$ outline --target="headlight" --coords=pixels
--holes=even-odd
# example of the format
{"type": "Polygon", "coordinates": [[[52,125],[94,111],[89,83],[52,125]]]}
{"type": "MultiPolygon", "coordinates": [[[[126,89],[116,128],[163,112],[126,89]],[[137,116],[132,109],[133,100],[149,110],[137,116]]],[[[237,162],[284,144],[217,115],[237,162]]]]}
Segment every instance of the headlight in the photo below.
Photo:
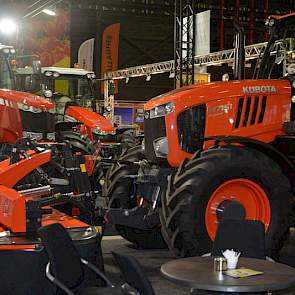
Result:
{"type": "Polygon", "coordinates": [[[164,116],[174,111],[174,107],[175,107],[173,102],[169,102],[169,103],[157,106],[151,110],[150,111],[150,119],[151,119],[164,116]]]}
{"type": "Polygon", "coordinates": [[[166,158],[168,154],[168,142],[167,137],[162,137],[157,139],[153,141],[153,144],[155,153],[157,157],[166,158]]]}
{"type": "Polygon", "coordinates": [[[42,111],[42,109],[35,107],[26,105],[21,103],[17,103],[18,108],[23,111],[35,113],[41,113],[42,111]]]}
{"type": "Polygon", "coordinates": [[[51,141],[54,140],[55,140],[55,133],[47,133],[47,139],[51,141]]]}
{"type": "Polygon", "coordinates": [[[54,74],[50,71],[46,71],[45,74],[45,76],[49,77],[53,75],[54,74]]]}
{"type": "Polygon", "coordinates": [[[103,131],[99,129],[93,128],[92,127],[91,132],[98,135],[107,135],[111,134],[113,135],[117,132],[113,131],[103,131]]]}

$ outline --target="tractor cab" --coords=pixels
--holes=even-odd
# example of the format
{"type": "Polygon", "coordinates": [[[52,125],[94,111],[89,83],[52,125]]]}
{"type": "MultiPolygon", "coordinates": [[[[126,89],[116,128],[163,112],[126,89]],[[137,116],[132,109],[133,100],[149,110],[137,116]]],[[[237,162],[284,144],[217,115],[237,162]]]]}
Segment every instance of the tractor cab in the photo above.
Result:
{"type": "Polygon", "coordinates": [[[81,124],[81,130],[82,134],[87,134],[92,141],[96,135],[115,134],[115,129],[107,119],[96,112],[96,106],[94,96],[94,91],[93,82],[95,75],[93,72],[78,68],[43,67],[41,69],[39,74],[34,73],[31,67],[28,67],[23,69],[21,68],[16,70],[15,74],[18,87],[27,91],[37,93],[45,97],[45,98],[53,100],[56,106],[56,112],[57,122],[73,122],[81,124]],[[25,85],[35,85],[33,88],[25,85]]]}
{"type": "Polygon", "coordinates": [[[0,44],[0,116],[1,120],[0,133],[0,142],[14,144],[19,139],[23,137],[32,138],[39,140],[50,140],[54,139],[54,104],[51,102],[39,96],[13,90],[15,87],[15,82],[10,63],[11,57],[15,55],[15,50],[12,46],[8,46],[0,44]]]}
{"type": "Polygon", "coordinates": [[[82,107],[94,112],[96,111],[96,106],[94,100],[93,80],[95,77],[95,73],[81,69],[73,68],[42,67],[41,71],[42,75],[41,84],[41,90],[45,97],[50,97],[55,101],[56,105],[57,114],[64,115],[66,110],[66,106],[74,105],[82,107]]]}

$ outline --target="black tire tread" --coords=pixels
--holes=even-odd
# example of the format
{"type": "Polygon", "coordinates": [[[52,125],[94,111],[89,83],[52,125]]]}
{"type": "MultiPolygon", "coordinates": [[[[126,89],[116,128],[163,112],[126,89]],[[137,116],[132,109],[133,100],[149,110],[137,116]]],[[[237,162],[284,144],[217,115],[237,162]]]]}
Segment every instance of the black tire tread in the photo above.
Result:
{"type": "MultiPolygon", "coordinates": [[[[107,191],[108,199],[109,197],[108,207],[113,208],[123,208],[130,209],[136,207],[136,200],[128,198],[132,193],[133,185],[132,180],[128,178],[124,178],[124,176],[137,174],[139,168],[138,165],[122,165],[114,164],[110,170],[108,176],[109,181],[107,191]]],[[[115,225],[116,229],[121,236],[135,245],[139,248],[143,248],[147,249],[152,248],[165,248],[167,247],[161,233],[160,226],[149,230],[141,230],[125,226],[115,225]]],[[[132,162],[144,159],[144,155],[141,151],[141,146],[129,149],[128,153],[124,152],[121,156],[121,160],[127,160],[132,162]]]]}
{"type": "MultiPolygon", "coordinates": [[[[249,148],[233,146],[228,145],[221,148],[211,149],[208,150],[181,165],[176,173],[168,179],[168,187],[165,195],[162,199],[162,208],[160,214],[163,235],[169,248],[175,256],[195,256],[211,250],[211,241],[200,232],[196,232],[193,217],[198,206],[202,206],[204,191],[209,190],[214,184],[214,178],[222,177],[226,180],[226,176],[220,176],[225,171],[230,171],[236,167],[245,165],[253,172],[251,165],[257,166],[256,173],[253,177],[264,181],[264,185],[269,187],[274,191],[273,195],[280,199],[272,199],[273,205],[272,211],[276,210],[276,221],[274,218],[275,233],[271,232],[266,235],[266,241],[267,255],[273,257],[277,257],[278,252],[283,245],[289,230],[289,218],[293,202],[293,195],[290,183],[288,179],[282,172],[281,168],[274,161],[258,151],[249,148]],[[205,248],[200,246],[200,240],[204,240],[205,248]],[[272,179],[273,183],[269,183],[272,179]]],[[[241,173],[247,178],[251,177],[247,173],[246,167],[241,173]]]]}

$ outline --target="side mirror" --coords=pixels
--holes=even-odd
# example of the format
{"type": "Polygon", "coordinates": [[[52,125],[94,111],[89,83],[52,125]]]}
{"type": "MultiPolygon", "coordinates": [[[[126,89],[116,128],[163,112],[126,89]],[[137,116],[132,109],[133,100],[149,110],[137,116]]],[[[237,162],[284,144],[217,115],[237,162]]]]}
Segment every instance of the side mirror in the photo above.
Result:
{"type": "Polygon", "coordinates": [[[41,61],[39,60],[33,60],[32,65],[33,70],[33,74],[35,74],[40,75],[41,73],[41,61]]]}
{"type": "Polygon", "coordinates": [[[51,90],[44,90],[43,93],[44,97],[49,99],[52,98],[53,94],[51,90]]]}
{"type": "Polygon", "coordinates": [[[226,73],[222,75],[222,81],[229,81],[229,75],[230,74],[226,73]]]}

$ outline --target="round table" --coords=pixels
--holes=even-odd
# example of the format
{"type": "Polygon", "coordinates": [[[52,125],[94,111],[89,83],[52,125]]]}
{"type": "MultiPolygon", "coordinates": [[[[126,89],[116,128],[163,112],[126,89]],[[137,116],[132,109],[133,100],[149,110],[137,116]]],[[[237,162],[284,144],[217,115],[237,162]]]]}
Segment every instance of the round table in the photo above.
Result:
{"type": "Polygon", "coordinates": [[[213,268],[213,257],[191,257],[189,258],[177,259],[169,262],[162,265],[161,272],[165,277],[171,281],[196,289],[209,291],[230,292],[236,292],[240,293],[249,292],[264,292],[282,290],[295,286],[295,269],[286,265],[265,260],[246,258],[240,258],[238,264],[237,268],[243,267],[258,271],[262,271],[264,274],[242,278],[233,278],[219,272],[215,272],[213,268]]]}

